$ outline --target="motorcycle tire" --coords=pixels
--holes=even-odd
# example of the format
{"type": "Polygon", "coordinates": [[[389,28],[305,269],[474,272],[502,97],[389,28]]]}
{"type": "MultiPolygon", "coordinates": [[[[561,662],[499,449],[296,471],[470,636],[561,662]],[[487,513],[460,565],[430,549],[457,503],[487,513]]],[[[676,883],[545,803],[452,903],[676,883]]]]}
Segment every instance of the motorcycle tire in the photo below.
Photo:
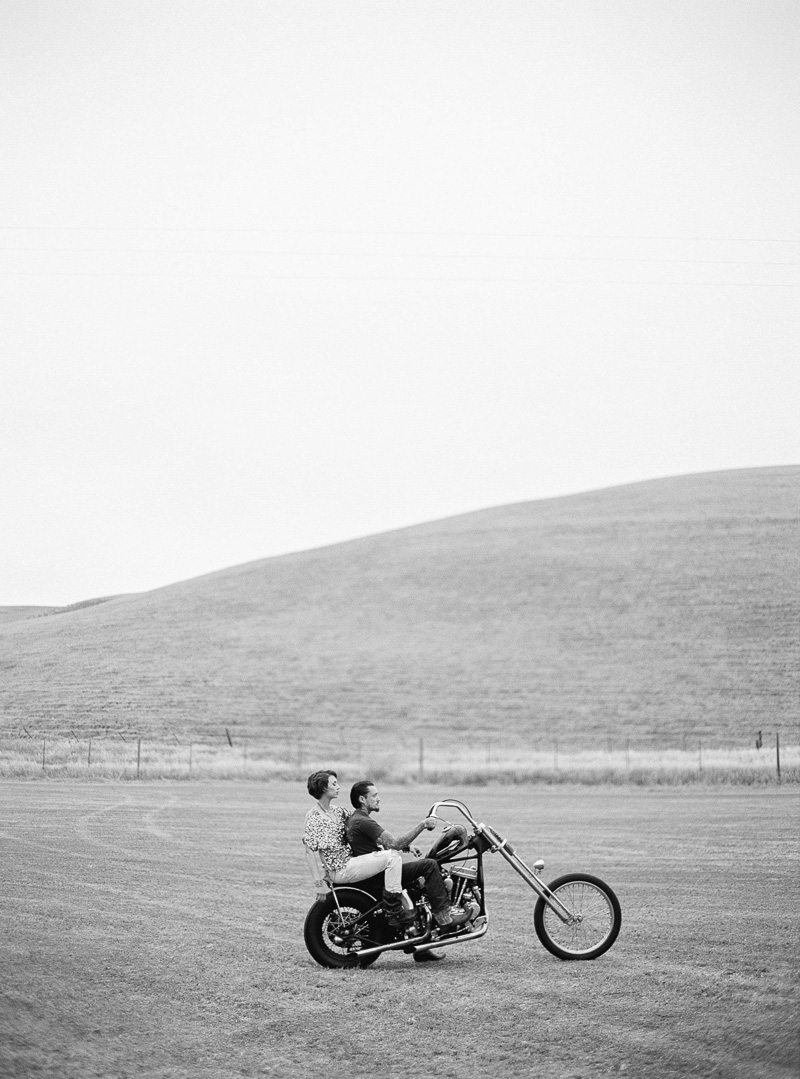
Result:
{"type": "Polygon", "coordinates": [[[355,968],[368,966],[378,958],[377,954],[362,959],[357,952],[337,942],[335,938],[343,931],[354,934],[350,939],[360,941],[363,947],[375,946],[386,942],[386,928],[381,917],[374,916],[361,920],[375,905],[375,899],[358,890],[339,888],[337,892],[339,903],[338,909],[332,894],[314,903],[306,916],[304,927],[304,940],[309,953],[317,963],[326,968],[355,968]],[[348,928],[354,924],[359,926],[354,930],[348,928]]]}
{"type": "Polygon", "coordinates": [[[573,921],[565,924],[542,897],[537,901],[534,912],[534,927],[540,942],[552,954],[563,960],[593,960],[608,951],[617,939],[621,926],[622,918],[620,904],[613,890],[599,878],[585,874],[575,873],[559,877],[549,885],[549,889],[573,915],[573,921]]]}

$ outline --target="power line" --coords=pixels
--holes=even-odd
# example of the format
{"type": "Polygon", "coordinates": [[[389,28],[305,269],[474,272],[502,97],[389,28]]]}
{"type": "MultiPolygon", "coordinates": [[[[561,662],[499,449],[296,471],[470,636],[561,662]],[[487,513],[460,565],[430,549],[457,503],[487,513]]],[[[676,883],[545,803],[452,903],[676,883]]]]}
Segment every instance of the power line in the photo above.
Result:
{"type": "Polygon", "coordinates": [[[400,259],[431,259],[436,258],[465,260],[470,259],[521,260],[541,262],[585,262],[707,265],[800,266],[797,260],[696,259],[686,258],[664,258],[645,256],[583,256],[561,255],[529,255],[513,253],[448,253],[410,252],[356,252],[350,251],[320,252],[277,251],[268,249],[184,248],[61,248],[24,246],[20,247],[0,247],[0,251],[13,252],[33,252],[59,254],[93,253],[108,254],[122,253],[132,255],[145,254],[180,255],[263,255],[310,258],[363,258],[400,259]]]}
{"type": "Polygon", "coordinates": [[[297,229],[250,226],[93,226],[71,225],[16,225],[0,224],[0,230],[11,231],[30,231],[172,233],[257,233],[279,235],[332,235],[389,236],[439,236],[529,238],[573,240],[623,240],[643,242],[654,240],[683,243],[695,242],[732,243],[765,243],[798,244],[800,239],[754,237],[684,236],[596,233],[532,232],[526,231],[512,232],[504,231],[373,229],[297,229]]]}
{"type": "Polygon", "coordinates": [[[462,283],[523,283],[547,285],[653,286],[664,287],[671,285],[770,288],[800,288],[800,282],[679,281],[632,280],[589,280],[577,278],[493,277],[483,276],[420,276],[402,275],[304,274],[293,275],[250,272],[222,272],[210,271],[197,273],[182,271],[152,272],[128,271],[20,271],[0,269],[0,276],[79,278],[133,278],[154,279],[181,278],[201,280],[211,278],[236,280],[245,279],[280,281],[328,281],[333,282],[350,281],[364,283],[377,282],[462,283]]]}

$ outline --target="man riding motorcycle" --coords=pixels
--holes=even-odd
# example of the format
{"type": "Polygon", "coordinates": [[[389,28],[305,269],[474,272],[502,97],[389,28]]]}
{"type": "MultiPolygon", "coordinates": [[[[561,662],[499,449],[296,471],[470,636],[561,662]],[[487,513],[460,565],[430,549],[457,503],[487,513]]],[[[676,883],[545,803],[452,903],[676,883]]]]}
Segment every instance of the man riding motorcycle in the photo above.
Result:
{"type": "MultiPolygon", "coordinates": [[[[372,819],[371,815],[380,812],[380,797],[372,780],[361,780],[354,784],[350,791],[350,801],[354,808],[346,824],[347,840],[355,857],[383,850],[406,851],[422,831],[435,829],[436,818],[428,817],[409,832],[397,838],[372,819]]],[[[438,863],[433,858],[419,858],[402,862],[401,879],[403,887],[420,877],[424,879],[424,890],[430,901],[433,916],[438,926],[446,931],[452,924],[449,899],[438,863]]],[[[425,952],[414,956],[419,961],[429,961],[444,958],[431,952],[425,952]]]]}

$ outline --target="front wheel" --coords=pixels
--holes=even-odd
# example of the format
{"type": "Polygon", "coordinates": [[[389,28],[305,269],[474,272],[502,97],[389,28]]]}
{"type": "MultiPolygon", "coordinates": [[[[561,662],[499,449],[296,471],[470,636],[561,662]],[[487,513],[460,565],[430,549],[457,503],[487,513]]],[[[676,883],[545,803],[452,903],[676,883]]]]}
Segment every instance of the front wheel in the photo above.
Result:
{"type": "Polygon", "coordinates": [[[613,890],[599,878],[584,874],[569,874],[558,878],[549,885],[549,890],[570,914],[566,921],[542,898],[538,900],[534,912],[534,927],[543,946],[554,955],[565,960],[592,960],[609,950],[619,934],[622,918],[620,904],[613,890]]]}
{"type": "Polygon", "coordinates": [[[306,916],[304,927],[304,938],[307,949],[316,962],[327,968],[345,968],[364,967],[374,962],[378,956],[374,955],[360,958],[359,951],[385,942],[385,928],[381,919],[372,912],[376,905],[374,899],[359,890],[339,888],[337,892],[339,903],[338,908],[332,893],[328,894],[325,899],[315,902],[306,916]]]}

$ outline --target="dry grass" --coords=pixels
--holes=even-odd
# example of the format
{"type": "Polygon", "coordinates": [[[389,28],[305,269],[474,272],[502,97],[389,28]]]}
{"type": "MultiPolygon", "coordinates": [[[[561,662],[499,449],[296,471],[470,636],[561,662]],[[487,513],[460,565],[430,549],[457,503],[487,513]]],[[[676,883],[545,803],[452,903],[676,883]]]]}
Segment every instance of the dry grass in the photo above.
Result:
{"type": "MultiPolygon", "coordinates": [[[[161,743],[129,737],[127,741],[102,737],[90,740],[21,738],[0,740],[0,775],[21,778],[66,778],[127,780],[212,779],[303,780],[312,767],[330,766],[342,774],[404,784],[421,781],[481,786],[491,783],[602,784],[667,785],[712,784],[768,785],[779,782],[775,749],[696,748],[689,750],[640,750],[627,748],[621,751],[558,749],[544,751],[529,749],[451,743],[438,748],[427,743],[420,773],[420,759],[411,746],[397,743],[391,753],[383,746],[360,745],[357,757],[336,748],[312,762],[304,761],[297,745],[178,743],[161,743]]],[[[800,783],[800,746],[782,746],[780,782],[800,783]]]]}
{"type": "Polygon", "coordinates": [[[367,971],[337,972],[316,967],[302,945],[302,921],[309,902],[309,880],[298,851],[298,834],[309,800],[302,785],[247,783],[3,783],[0,790],[4,850],[0,945],[0,1074],[13,1079],[246,1079],[253,1076],[309,1078],[334,1072],[360,1079],[435,1075],[439,1079],[545,1076],[561,1079],[627,1075],[643,1079],[789,1079],[798,1065],[797,792],[777,789],[489,788],[383,787],[382,816],[395,832],[411,826],[438,796],[455,795],[511,839],[524,859],[545,858],[547,880],[577,868],[600,875],[617,890],[623,909],[622,935],[609,953],[594,963],[561,963],[540,947],[531,927],[532,894],[499,856],[486,859],[490,931],[481,941],[452,950],[445,962],[421,969],[404,956],[383,957],[367,971]]]}
{"type": "Polygon", "coordinates": [[[498,743],[597,745],[683,745],[683,740],[750,745],[758,729],[797,732],[800,668],[796,628],[800,619],[800,468],[785,467],[688,476],[488,510],[304,553],[239,566],[142,595],[122,596],[56,613],[0,623],[0,712],[5,727],[82,733],[103,724],[165,741],[172,737],[211,741],[228,726],[235,738],[304,740],[306,747],[355,733],[376,741],[409,732],[444,741],[492,731],[498,743]]]}

